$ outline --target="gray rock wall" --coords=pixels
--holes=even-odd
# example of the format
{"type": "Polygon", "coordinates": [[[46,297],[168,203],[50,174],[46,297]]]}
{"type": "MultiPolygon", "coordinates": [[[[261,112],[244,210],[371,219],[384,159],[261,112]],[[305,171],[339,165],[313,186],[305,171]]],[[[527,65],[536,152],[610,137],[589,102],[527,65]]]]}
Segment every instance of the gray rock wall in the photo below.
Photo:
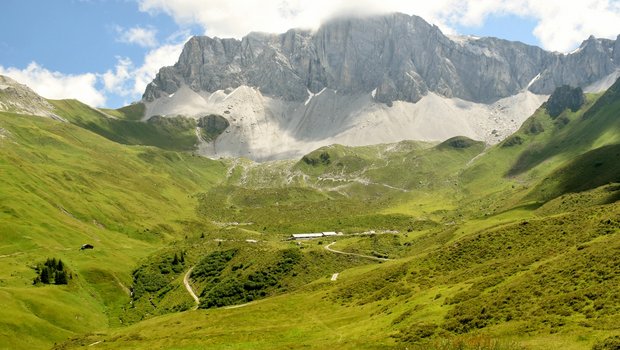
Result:
{"type": "Polygon", "coordinates": [[[575,53],[567,55],[549,52],[534,46],[492,38],[448,38],[437,27],[429,24],[419,17],[400,14],[392,14],[365,18],[339,19],[326,23],[315,32],[292,30],[280,35],[259,33],[252,33],[240,40],[203,37],[193,37],[185,46],[179,60],[173,67],[163,67],[143,95],[145,101],[152,101],[166,94],[173,94],[183,83],[194,90],[211,92],[243,85],[258,87],[263,94],[289,101],[305,101],[309,91],[316,93],[326,87],[345,94],[369,93],[375,90],[375,100],[389,105],[396,100],[415,102],[429,92],[475,102],[490,103],[515,94],[526,88],[537,94],[551,94],[556,87],[564,85],[584,87],[610,74],[620,67],[620,45],[618,40],[597,39],[590,36],[575,53]]]}

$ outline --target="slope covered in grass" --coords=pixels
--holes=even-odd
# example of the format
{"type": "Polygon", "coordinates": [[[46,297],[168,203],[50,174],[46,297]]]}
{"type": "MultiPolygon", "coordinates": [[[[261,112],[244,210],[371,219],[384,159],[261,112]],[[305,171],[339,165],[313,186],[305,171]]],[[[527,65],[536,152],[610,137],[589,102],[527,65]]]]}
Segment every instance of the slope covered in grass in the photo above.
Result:
{"type": "Polygon", "coordinates": [[[2,179],[0,187],[0,291],[3,295],[3,312],[13,316],[0,319],[0,347],[19,348],[42,348],[77,332],[82,332],[118,324],[117,309],[128,301],[128,287],[131,283],[130,274],[138,260],[147,256],[171,239],[181,236],[185,221],[196,220],[194,209],[196,201],[193,195],[213,186],[221,179],[224,169],[220,163],[189,155],[140,146],[131,147],[120,145],[71,124],[38,117],[1,113],[0,163],[2,179]],[[51,257],[60,258],[75,274],[67,286],[31,286],[36,273],[31,267],[51,257]],[[80,251],[81,244],[94,244],[93,251],[80,251]]]}
{"type": "Polygon", "coordinates": [[[143,119],[145,112],[145,105],[140,102],[139,103],[135,103],[116,109],[99,109],[105,113],[120,119],[132,120],[137,121],[143,119]]]}
{"type": "MultiPolygon", "coordinates": [[[[620,335],[618,312],[620,208],[618,200],[618,85],[604,95],[588,95],[580,110],[565,110],[553,118],[541,107],[519,131],[494,148],[459,136],[439,144],[410,142],[362,147],[329,146],[316,150],[301,159],[260,164],[238,159],[217,162],[150,147],[118,145],[74,125],[6,114],[0,120],[5,173],[2,219],[8,219],[0,250],[6,270],[0,291],[6,295],[8,309],[17,321],[3,320],[0,329],[12,339],[32,331],[27,339],[35,348],[51,344],[43,334],[66,340],[55,347],[66,350],[90,345],[102,348],[253,349],[307,348],[378,349],[588,349],[620,335]],[[49,257],[61,258],[77,276],[66,286],[28,286],[35,272],[28,267],[49,257]],[[293,233],[339,231],[344,234],[299,242],[285,240],[293,233]],[[200,298],[197,306],[184,285],[184,276],[200,298]],[[76,250],[85,240],[96,242],[94,251],[76,250]],[[66,306],[67,313],[54,313],[66,306]]],[[[68,103],[66,119],[93,118],[94,114],[68,103]]],[[[118,114],[118,120],[135,122],[118,114]]]]}
{"type": "Polygon", "coordinates": [[[129,106],[118,110],[104,110],[107,114],[74,100],[50,100],[56,109],[56,113],[72,123],[118,143],[130,145],[142,145],[153,146],[174,151],[193,151],[198,143],[196,132],[197,122],[193,119],[180,117],[154,117],[144,123],[137,117],[140,112],[141,104],[129,106]]]}

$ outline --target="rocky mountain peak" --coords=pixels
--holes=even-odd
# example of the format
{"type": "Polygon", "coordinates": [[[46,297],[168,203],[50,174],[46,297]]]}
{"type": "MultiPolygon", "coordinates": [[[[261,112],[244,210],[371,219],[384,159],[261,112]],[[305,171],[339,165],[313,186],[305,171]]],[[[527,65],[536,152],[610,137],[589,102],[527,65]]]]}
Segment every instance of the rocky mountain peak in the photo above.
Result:
{"type": "Polygon", "coordinates": [[[63,121],[65,120],[58,116],[54,113],[54,108],[47,100],[36,93],[27,86],[19,83],[12,79],[6,76],[0,75],[0,111],[3,111],[15,113],[48,117],[63,121]]]}
{"type": "Polygon", "coordinates": [[[377,16],[331,19],[314,32],[292,29],[283,34],[251,33],[240,40],[203,37],[193,37],[186,45],[176,65],[162,68],[154,81],[148,86],[143,98],[148,101],[173,93],[185,84],[193,90],[210,92],[247,85],[258,88],[263,94],[291,101],[304,101],[309,95],[327,88],[347,94],[374,92],[375,100],[389,105],[396,100],[415,102],[430,92],[475,102],[490,103],[528,89],[539,94],[551,94],[556,87],[567,84],[584,87],[614,72],[619,67],[614,61],[620,54],[617,41],[591,37],[583,42],[582,47],[569,55],[558,55],[530,45],[491,38],[474,40],[449,38],[437,27],[416,16],[395,13],[377,16]]]}
{"type": "Polygon", "coordinates": [[[198,118],[211,114],[222,115],[230,124],[212,143],[200,145],[200,153],[212,156],[242,156],[257,160],[280,159],[299,155],[328,144],[364,145],[399,141],[407,139],[442,141],[454,136],[464,136],[495,144],[517,129],[558,86],[568,85],[588,91],[600,91],[610,86],[620,70],[620,47],[617,40],[590,38],[571,54],[550,53],[538,47],[502,39],[447,36],[437,27],[416,16],[394,13],[383,15],[333,18],[314,31],[293,29],[281,34],[251,33],[239,40],[198,36],[189,40],[175,65],[162,68],[143,94],[147,118],[154,115],[186,115],[198,118]]]}

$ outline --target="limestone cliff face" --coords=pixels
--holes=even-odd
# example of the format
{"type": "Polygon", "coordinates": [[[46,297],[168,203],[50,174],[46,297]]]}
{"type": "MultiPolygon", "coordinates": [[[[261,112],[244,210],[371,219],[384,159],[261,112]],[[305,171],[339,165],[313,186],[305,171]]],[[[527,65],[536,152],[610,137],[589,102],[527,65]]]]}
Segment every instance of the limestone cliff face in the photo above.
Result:
{"type": "Polygon", "coordinates": [[[174,66],[162,68],[143,96],[144,101],[152,101],[162,96],[173,94],[184,84],[197,92],[213,92],[243,85],[257,87],[262,94],[288,101],[302,101],[326,88],[345,94],[372,93],[376,101],[390,105],[395,101],[416,102],[430,92],[447,97],[455,97],[473,102],[490,103],[528,89],[537,94],[551,94],[557,86],[567,85],[584,87],[611,74],[620,67],[620,40],[589,38],[573,53],[567,55],[549,52],[534,46],[492,38],[449,37],[419,17],[400,14],[392,14],[365,18],[339,19],[326,23],[315,32],[292,29],[282,35],[252,33],[240,40],[203,37],[194,37],[186,44],[178,62],[174,66]]]}
{"type": "Polygon", "coordinates": [[[572,54],[553,53],[534,46],[493,38],[450,37],[419,17],[400,14],[392,14],[364,18],[343,18],[329,21],[315,31],[290,30],[282,34],[251,33],[240,40],[200,37],[189,39],[176,65],[162,68],[143,96],[146,108],[145,119],[157,115],[184,115],[199,118],[212,114],[222,116],[228,124],[222,132],[199,145],[198,152],[209,157],[246,157],[257,161],[298,157],[319,147],[335,143],[354,146],[410,140],[442,141],[455,136],[463,136],[493,144],[501,141],[516,130],[559,86],[570,85],[588,91],[601,91],[610,86],[620,74],[620,40],[589,38],[572,54]]]}
{"type": "Polygon", "coordinates": [[[612,73],[620,67],[620,45],[618,45],[618,40],[597,39],[592,36],[584,41],[578,49],[569,55],[554,54],[552,60],[546,65],[539,78],[531,85],[530,90],[535,93],[551,94],[555,88],[565,85],[576,87],[584,87],[612,73]]]}

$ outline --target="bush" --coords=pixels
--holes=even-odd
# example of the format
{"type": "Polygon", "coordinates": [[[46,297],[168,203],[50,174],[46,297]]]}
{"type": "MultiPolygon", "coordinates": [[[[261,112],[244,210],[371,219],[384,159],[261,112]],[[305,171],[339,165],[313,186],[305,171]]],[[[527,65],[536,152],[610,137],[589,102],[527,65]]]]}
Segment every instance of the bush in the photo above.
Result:
{"type": "Polygon", "coordinates": [[[529,123],[526,127],[525,133],[529,135],[536,135],[541,133],[544,132],[544,127],[540,121],[536,120],[533,120],[529,122],[529,123]]]}
{"type": "Polygon", "coordinates": [[[402,331],[401,330],[402,336],[401,340],[404,342],[419,342],[420,340],[428,338],[434,335],[437,329],[437,325],[430,323],[418,323],[413,325],[402,331]]]}
{"type": "Polygon", "coordinates": [[[177,274],[181,273],[184,269],[184,251],[179,254],[169,255],[162,256],[148,264],[141,266],[133,272],[133,299],[136,300],[140,298],[145,294],[161,291],[164,287],[168,286],[171,281],[175,279],[177,274]]]}
{"type": "Polygon", "coordinates": [[[195,267],[191,274],[191,278],[194,279],[203,280],[215,277],[220,275],[221,271],[223,271],[227,265],[230,260],[234,257],[237,252],[238,251],[235,249],[224,251],[218,251],[211,253],[203,258],[195,267]]]}
{"type": "Polygon", "coordinates": [[[592,350],[620,350],[620,336],[613,336],[607,338],[602,341],[597,342],[593,347],[592,350]]]}
{"type": "MultiPolygon", "coordinates": [[[[220,276],[223,270],[236,251],[216,252],[211,254],[201,262],[202,268],[196,267],[194,271],[198,271],[209,283],[202,293],[200,308],[206,308],[219,307],[253,301],[258,298],[263,297],[271,293],[277,288],[281,288],[282,280],[291,275],[295,275],[294,269],[302,259],[302,255],[298,249],[293,248],[280,251],[274,264],[252,272],[246,275],[228,276],[220,276]]],[[[234,265],[231,270],[237,271],[244,265],[234,265]]]]}
{"type": "Polygon", "coordinates": [[[503,143],[501,147],[505,147],[504,148],[508,147],[512,147],[514,146],[523,144],[524,141],[523,138],[517,135],[515,135],[506,139],[503,143]]]}

